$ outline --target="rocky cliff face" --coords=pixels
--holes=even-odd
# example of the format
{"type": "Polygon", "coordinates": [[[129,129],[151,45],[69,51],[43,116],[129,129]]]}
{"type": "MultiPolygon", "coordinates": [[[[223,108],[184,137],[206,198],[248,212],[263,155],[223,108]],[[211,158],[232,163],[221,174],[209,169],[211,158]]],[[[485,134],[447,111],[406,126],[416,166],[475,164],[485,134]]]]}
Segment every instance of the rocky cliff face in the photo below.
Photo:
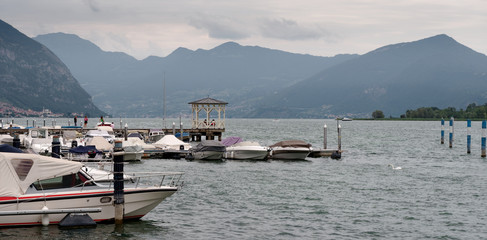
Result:
{"type": "Polygon", "coordinates": [[[37,111],[47,108],[56,113],[62,113],[69,116],[71,113],[86,114],[96,116],[104,114],[92,103],[90,95],[83,89],[75,78],[71,74],[68,68],[48,48],[26,36],[8,24],[0,20],[0,86],[0,102],[7,103],[15,107],[25,109],[30,109],[37,111]]]}

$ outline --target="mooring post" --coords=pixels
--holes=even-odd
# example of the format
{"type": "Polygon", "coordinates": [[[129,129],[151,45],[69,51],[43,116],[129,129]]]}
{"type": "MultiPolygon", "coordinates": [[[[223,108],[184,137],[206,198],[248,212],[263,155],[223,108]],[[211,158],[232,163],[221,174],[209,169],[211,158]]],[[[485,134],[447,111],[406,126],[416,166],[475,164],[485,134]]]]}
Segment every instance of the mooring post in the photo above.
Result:
{"type": "Polygon", "coordinates": [[[442,117],[441,124],[441,144],[444,144],[444,128],[445,122],[443,118],[442,117]]]}
{"type": "Polygon", "coordinates": [[[175,122],[173,122],[172,125],[172,132],[174,136],[175,134],[175,122]]]}
{"type": "Polygon", "coordinates": [[[37,126],[36,125],[36,120],[33,120],[33,127],[37,126]]]}
{"type": "Polygon", "coordinates": [[[469,118],[467,121],[467,154],[470,154],[471,152],[471,121],[469,118]]]}
{"type": "Polygon", "coordinates": [[[113,174],[114,178],[114,194],[115,216],[115,224],[119,225],[123,224],[124,206],[124,179],[123,175],[124,173],[123,156],[122,141],[119,140],[115,141],[114,152],[113,163],[114,161],[114,170],[113,174]]]}
{"type": "Polygon", "coordinates": [[[126,122],[124,132],[124,138],[126,142],[128,139],[128,125],[126,122]]]}
{"type": "Polygon", "coordinates": [[[338,151],[341,152],[341,126],[339,123],[338,128],[338,151]]]}
{"type": "Polygon", "coordinates": [[[181,121],[180,126],[180,135],[181,133],[180,138],[181,142],[183,139],[183,124],[181,121]]]}
{"type": "Polygon", "coordinates": [[[483,120],[482,123],[482,130],[481,147],[481,157],[486,157],[486,133],[487,121],[485,120],[483,120]]]}
{"type": "Polygon", "coordinates": [[[18,134],[16,132],[13,137],[13,147],[18,148],[20,148],[20,139],[18,134]]]}
{"type": "Polygon", "coordinates": [[[324,128],[324,140],[323,145],[324,143],[324,149],[327,149],[327,126],[325,123],[324,128]]]}
{"type": "Polygon", "coordinates": [[[452,148],[453,140],[453,132],[454,134],[453,130],[454,132],[453,125],[453,118],[452,116],[449,122],[450,129],[449,138],[449,148],[452,148]]]}
{"type": "Polygon", "coordinates": [[[51,157],[58,158],[60,158],[60,142],[59,137],[60,136],[57,135],[53,136],[53,137],[51,153],[51,157]]]}

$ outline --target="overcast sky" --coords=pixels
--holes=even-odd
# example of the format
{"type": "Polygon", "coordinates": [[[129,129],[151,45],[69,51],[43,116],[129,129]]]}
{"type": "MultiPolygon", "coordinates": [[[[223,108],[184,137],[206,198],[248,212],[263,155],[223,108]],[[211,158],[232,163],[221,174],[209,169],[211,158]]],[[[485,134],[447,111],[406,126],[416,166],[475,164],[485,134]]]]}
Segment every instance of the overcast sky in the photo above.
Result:
{"type": "Polygon", "coordinates": [[[152,55],[164,57],[180,46],[194,50],[199,48],[210,49],[228,41],[234,41],[242,45],[254,45],[296,53],[303,53],[321,56],[332,56],[343,53],[354,53],[363,54],[385,45],[418,40],[440,34],[446,34],[476,51],[487,54],[487,0],[309,0],[115,0],[0,0],[0,18],[31,38],[41,34],[60,32],[75,34],[94,43],[106,51],[119,51],[127,53],[139,59],[152,55]]]}

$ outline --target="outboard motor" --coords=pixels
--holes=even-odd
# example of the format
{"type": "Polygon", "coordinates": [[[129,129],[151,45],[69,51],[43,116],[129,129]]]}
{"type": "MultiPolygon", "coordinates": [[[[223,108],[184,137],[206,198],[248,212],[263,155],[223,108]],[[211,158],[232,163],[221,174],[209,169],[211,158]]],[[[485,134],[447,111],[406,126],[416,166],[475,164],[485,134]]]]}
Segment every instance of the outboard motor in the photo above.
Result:
{"type": "Polygon", "coordinates": [[[95,158],[96,154],[97,154],[96,151],[88,151],[88,157],[91,158],[95,158]]]}
{"type": "Polygon", "coordinates": [[[331,158],[335,160],[337,160],[341,159],[341,153],[338,151],[336,151],[332,153],[331,158]]]}

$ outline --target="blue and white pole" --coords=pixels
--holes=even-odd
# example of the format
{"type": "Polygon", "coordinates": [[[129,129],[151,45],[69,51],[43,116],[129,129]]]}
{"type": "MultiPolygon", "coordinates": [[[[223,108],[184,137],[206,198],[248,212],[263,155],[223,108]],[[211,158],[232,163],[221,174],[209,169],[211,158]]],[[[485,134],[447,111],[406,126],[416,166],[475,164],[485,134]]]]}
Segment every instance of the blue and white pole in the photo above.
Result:
{"type": "Polygon", "coordinates": [[[454,131],[453,124],[453,120],[454,120],[452,116],[449,122],[450,129],[449,138],[449,148],[452,148],[453,142],[453,135],[454,131]]]}
{"type": "Polygon", "coordinates": [[[487,124],[486,120],[483,120],[482,123],[482,130],[481,147],[481,157],[486,157],[486,130],[487,124]]]}
{"type": "Polygon", "coordinates": [[[443,118],[442,117],[441,124],[441,144],[444,144],[444,128],[445,122],[443,118]]]}
{"type": "Polygon", "coordinates": [[[469,118],[467,121],[467,154],[470,154],[471,152],[471,121],[469,118]]]}

